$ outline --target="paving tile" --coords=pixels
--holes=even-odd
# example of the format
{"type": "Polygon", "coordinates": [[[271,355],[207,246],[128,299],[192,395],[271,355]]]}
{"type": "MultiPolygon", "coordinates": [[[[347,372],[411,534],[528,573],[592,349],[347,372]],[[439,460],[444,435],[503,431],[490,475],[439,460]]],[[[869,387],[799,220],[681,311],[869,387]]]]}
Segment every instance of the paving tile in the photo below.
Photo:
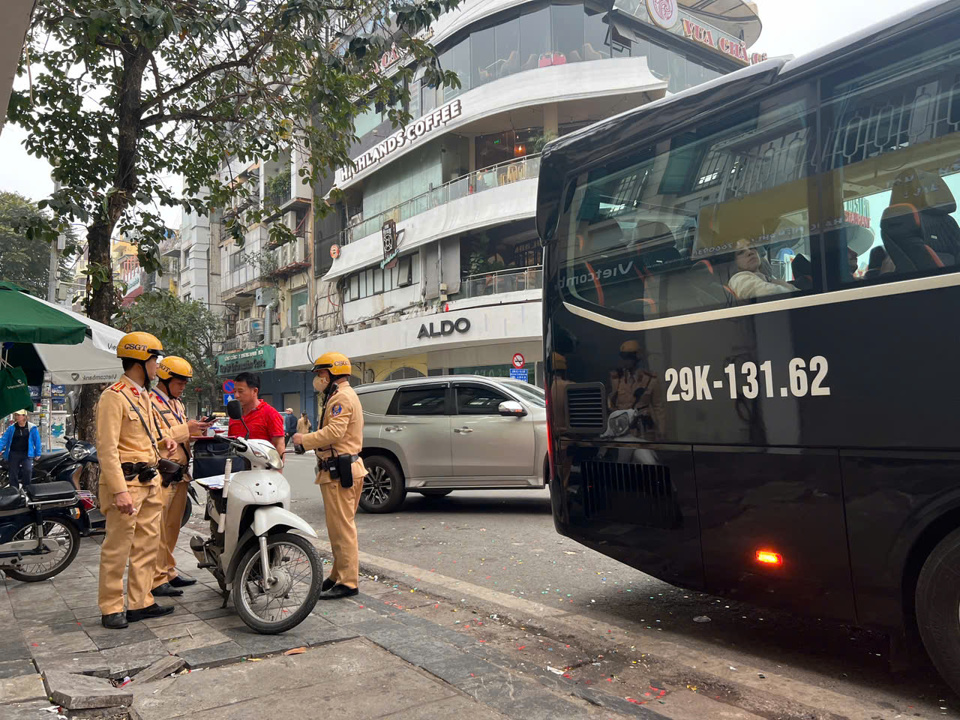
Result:
{"type": "Polygon", "coordinates": [[[154,627],[153,631],[157,638],[164,641],[182,637],[189,637],[211,631],[213,628],[204,621],[198,619],[189,622],[175,623],[170,623],[158,627],[154,627]]]}
{"type": "Polygon", "coordinates": [[[101,656],[109,664],[111,677],[121,677],[134,674],[147,667],[157,660],[169,654],[159,639],[153,639],[101,651],[101,656]]]}
{"type": "Polygon", "coordinates": [[[96,617],[97,618],[101,617],[101,612],[99,606],[95,605],[83,606],[85,607],[74,608],[72,611],[77,620],[83,620],[96,617]]]}
{"type": "MultiPolygon", "coordinates": [[[[5,659],[0,661],[0,678],[11,678],[26,675],[35,674],[37,671],[33,661],[29,659],[5,659]]],[[[6,658],[7,656],[0,651],[0,658],[6,658]]]]}
{"type": "Polygon", "coordinates": [[[472,678],[456,684],[458,688],[478,701],[512,717],[523,718],[527,720],[557,720],[562,719],[581,720],[584,713],[582,708],[551,693],[537,684],[511,675],[504,670],[499,673],[488,673],[482,676],[472,678]]]}
{"type": "Polygon", "coordinates": [[[230,641],[229,638],[220,631],[210,628],[205,631],[184,636],[177,637],[169,640],[164,640],[163,644],[169,653],[178,655],[186,651],[219,644],[230,641]]]}
{"type": "Polygon", "coordinates": [[[132,704],[133,694],[129,689],[117,689],[106,679],[60,672],[52,672],[44,676],[50,699],[55,703],[71,710],[126,706],[132,704]]]}
{"type": "Polygon", "coordinates": [[[214,667],[235,661],[246,655],[246,651],[238,644],[233,641],[186,651],[177,654],[187,662],[188,667],[192,668],[203,667],[214,667]]]}
{"type": "Polygon", "coordinates": [[[152,629],[163,627],[169,625],[188,623],[197,621],[202,619],[193,614],[183,611],[175,611],[175,612],[161,617],[145,619],[139,622],[152,629]]]}
{"type": "Polygon", "coordinates": [[[82,620],[81,625],[83,629],[100,650],[106,650],[131,645],[152,639],[156,637],[150,628],[139,622],[129,624],[127,628],[119,630],[104,628],[99,617],[82,620]]]}
{"type": "Polygon", "coordinates": [[[412,708],[405,709],[398,712],[382,716],[383,720],[434,720],[438,718],[447,718],[468,717],[472,720],[502,720],[506,717],[490,708],[480,705],[474,700],[460,696],[456,696],[439,700],[412,708]]]}
{"type": "Polygon", "coordinates": [[[241,627],[245,625],[242,619],[238,616],[234,614],[207,619],[205,622],[211,627],[218,630],[222,630],[228,628],[232,628],[241,627]]]}
{"type": "Polygon", "coordinates": [[[32,700],[44,699],[47,697],[42,678],[38,673],[34,672],[33,674],[10,678],[0,679],[0,703],[26,702],[32,700]]]}
{"type": "Polygon", "coordinates": [[[218,607],[213,609],[197,611],[193,613],[197,618],[207,620],[213,618],[223,617],[232,615],[236,616],[236,611],[231,602],[226,608],[222,608],[218,607]]]}
{"type": "Polygon", "coordinates": [[[105,678],[110,676],[110,665],[100,652],[88,652],[84,653],[67,654],[36,658],[36,664],[40,671],[45,674],[51,671],[60,671],[81,674],[86,674],[105,678]]]}
{"type": "Polygon", "coordinates": [[[90,637],[78,627],[77,631],[35,640],[30,643],[29,648],[34,657],[94,651],[99,648],[90,637]]]}

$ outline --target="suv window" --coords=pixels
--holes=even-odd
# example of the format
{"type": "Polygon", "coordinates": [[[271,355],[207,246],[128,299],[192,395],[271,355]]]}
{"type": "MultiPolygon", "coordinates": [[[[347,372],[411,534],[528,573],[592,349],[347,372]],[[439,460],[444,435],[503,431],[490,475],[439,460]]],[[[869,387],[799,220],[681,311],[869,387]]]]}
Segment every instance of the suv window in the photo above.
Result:
{"type": "Polygon", "coordinates": [[[489,387],[473,386],[462,386],[456,388],[457,396],[457,412],[461,415],[498,415],[499,404],[510,399],[501,393],[489,387]]]}
{"type": "Polygon", "coordinates": [[[402,389],[397,392],[388,411],[387,415],[445,415],[446,397],[446,386],[438,385],[434,387],[402,389]]]}

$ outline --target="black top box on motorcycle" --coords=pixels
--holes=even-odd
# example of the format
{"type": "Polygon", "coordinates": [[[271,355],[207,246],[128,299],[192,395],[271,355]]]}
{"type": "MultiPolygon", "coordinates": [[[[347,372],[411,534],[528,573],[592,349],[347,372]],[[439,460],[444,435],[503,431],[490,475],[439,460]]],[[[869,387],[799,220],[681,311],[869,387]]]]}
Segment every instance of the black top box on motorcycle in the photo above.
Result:
{"type": "Polygon", "coordinates": [[[29,484],[24,488],[31,501],[38,502],[64,501],[71,500],[76,501],[77,497],[75,488],[70,482],[51,482],[45,483],[29,484]]]}
{"type": "Polygon", "coordinates": [[[196,479],[216,476],[224,474],[226,459],[232,458],[232,472],[236,472],[250,469],[248,461],[234,453],[230,442],[224,438],[213,437],[199,439],[194,443],[193,452],[193,468],[192,477],[196,479]]]}

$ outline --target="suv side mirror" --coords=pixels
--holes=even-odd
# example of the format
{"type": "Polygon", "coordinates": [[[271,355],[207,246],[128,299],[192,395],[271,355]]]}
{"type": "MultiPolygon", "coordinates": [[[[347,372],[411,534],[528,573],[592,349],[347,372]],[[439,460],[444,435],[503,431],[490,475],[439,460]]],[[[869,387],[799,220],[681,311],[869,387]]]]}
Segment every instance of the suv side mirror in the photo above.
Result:
{"type": "Polygon", "coordinates": [[[525,409],[519,402],[510,400],[501,403],[498,407],[498,411],[501,416],[508,417],[514,417],[519,418],[527,415],[527,411],[525,409]]]}

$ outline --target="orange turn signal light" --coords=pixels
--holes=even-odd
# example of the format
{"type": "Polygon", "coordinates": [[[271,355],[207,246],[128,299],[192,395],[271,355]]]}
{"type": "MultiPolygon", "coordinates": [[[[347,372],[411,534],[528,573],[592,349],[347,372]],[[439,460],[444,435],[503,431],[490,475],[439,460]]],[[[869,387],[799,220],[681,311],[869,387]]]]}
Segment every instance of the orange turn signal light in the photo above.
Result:
{"type": "Polygon", "coordinates": [[[778,553],[767,550],[758,550],[756,553],[756,559],[758,563],[775,566],[779,566],[783,564],[783,557],[778,553]]]}

